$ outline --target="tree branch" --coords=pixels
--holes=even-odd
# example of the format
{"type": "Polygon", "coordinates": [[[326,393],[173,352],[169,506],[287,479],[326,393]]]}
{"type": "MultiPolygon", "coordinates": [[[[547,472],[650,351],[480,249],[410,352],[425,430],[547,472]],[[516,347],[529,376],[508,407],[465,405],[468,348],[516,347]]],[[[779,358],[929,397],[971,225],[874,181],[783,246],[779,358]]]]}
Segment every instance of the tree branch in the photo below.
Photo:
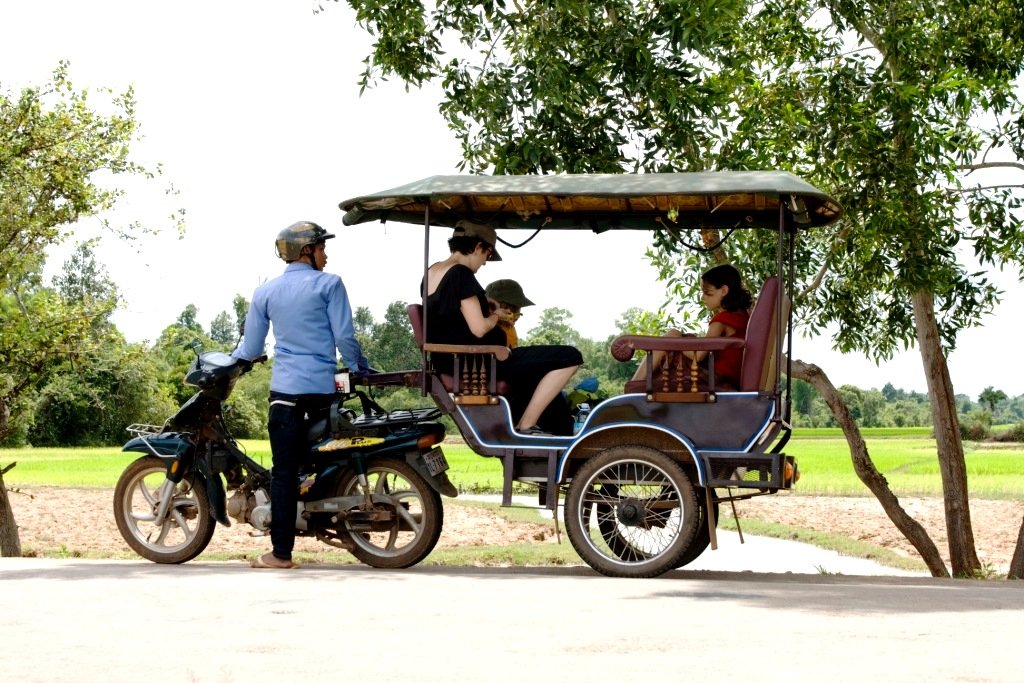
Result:
{"type": "Polygon", "coordinates": [[[958,192],[961,194],[971,193],[995,189],[1014,188],[1024,189],[1024,184],[996,184],[998,185],[982,186],[978,186],[967,188],[947,188],[947,192],[952,193],[958,192]]]}
{"type": "Polygon", "coordinates": [[[975,170],[994,168],[1013,168],[1024,171],[1024,163],[1013,161],[996,161],[992,162],[983,162],[974,164],[970,164],[958,166],[958,170],[966,170],[972,172],[975,170]]]}
{"type": "Polygon", "coordinates": [[[873,464],[862,436],[841,395],[825,374],[819,367],[794,359],[792,363],[792,377],[812,384],[823,397],[843,431],[849,445],[854,469],[858,476],[875,496],[892,522],[914,546],[934,577],[950,577],[949,573],[934,543],[928,535],[927,531],[902,508],[896,495],[891,491],[885,478],[873,464]]]}
{"type": "Polygon", "coordinates": [[[821,285],[824,277],[830,269],[828,256],[836,250],[849,234],[853,226],[849,224],[838,232],[833,241],[833,244],[820,269],[811,282],[797,295],[797,299],[805,299],[821,285]]]}

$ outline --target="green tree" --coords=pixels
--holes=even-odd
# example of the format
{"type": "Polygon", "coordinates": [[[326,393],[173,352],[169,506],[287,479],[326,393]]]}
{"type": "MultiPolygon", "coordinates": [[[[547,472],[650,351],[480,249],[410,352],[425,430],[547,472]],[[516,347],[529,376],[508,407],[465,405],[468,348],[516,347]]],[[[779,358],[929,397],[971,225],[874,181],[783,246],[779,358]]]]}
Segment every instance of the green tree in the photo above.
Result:
{"type": "Polygon", "coordinates": [[[240,294],[236,294],[233,300],[232,306],[235,318],[236,329],[240,335],[244,333],[244,325],[249,306],[248,300],[240,294]]]}
{"type": "Polygon", "coordinates": [[[127,344],[108,319],[119,298],[116,287],[110,279],[104,266],[96,261],[90,244],[79,244],[63,266],[61,274],[54,278],[53,285],[66,308],[96,311],[90,327],[88,343],[73,357],[57,356],[51,359],[34,401],[31,426],[27,431],[28,440],[34,445],[67,446],[107,445],[123,442],[127,425],[138,422],[161,423],[173,406],[166,393],[158,385],[156,368],[141,346],[127,344]]]}
{"type": "MultiPolygon", "coordinates": [[[[470,170],[514,173],[781,167],[801,172],[833,191],[847,212],[837,229],[807,238],[796,261],[803,286],[794,305],[813,333],[835,323],[837,348],[887,360],[897,349],[916,343],[922,356],[930,396],[942,476],[952,571],[966,576],[980,569],[970,520],[966,470],[945,354],[954,346],[958,330],[977,324],[999,296],[984,271],[962,260],[957,245],[970,244],[983,265],[1023,260],[1019,183],[975,183],[969,173],[987,168],[1024,169],[1024,119],[1015,84],[1024,60],[1024,15],[1018,2],[1001,0],[982,6],[955,0],[924,4],[908,1],[798,0],[704,3],[567,2],[508,6],[453,0],[437,2],[430,14],[421,2],[406,2],[400,11],[379,0],[349,0],[374,41],[361,84],[394,75],[413,85],[440,79],[444,89],[441,111],[462,142],[464,162],[470,170]],[[468,48],[445,62],[440,37],[452,33],[468,48]],[[989,151],[1015,160],[989,160],[989,151]]],[[[673,245],[663,237],[652,252],[672,292],[685,291],[673,245]]],[[[733,238],[744,254],[743,272],[762,273],[770,251],[745,232],[733,238]]],[[[879,476],[870,484],[895,522],[908,534],[910,523],[879,476]]],[[[933,572],[948,573],[931,548],[918,546],[933,572]]],[[[828,403],[837,416],[846,414],[832,386],[828,403]]],[[[794,363],[816,382],[828,382],[818,369],[794,363]]]]}
{"type": "Polygon", "coordinates": [[[812,386],[802,380],[796,379],[792,382],[793,403],[793,407],[796,413],[808,417],[812,415],[814,396],[814,391],[812,386]]]}
{"type": "Polygon", "coordinates": [[[140,345],[127,345],[110,338],[106,345],[98,346],[91,355],[80,357],[73,367],[66,367],[52,373],[52,377],[40,391],[34,411],[34,423],[28,435],[33,446],[94,446],[119,444],[126,440],[126,427],[132,423],[161,424],[176,408],[165,388],[160,385],[157,369],[152,359],[140,345]]]}
{"type": "Polygon", "coordinates": [[[172,398],[175,403],[179,405],[193,395],[194,389],[184,385],[183,379],[196,357],[196,345],[200,349],[210,349],[214,345],[212,340],[207,336],[196,320],[198,310],[194,304],[188,304],[173,324],[164,329],[149,351],[158,368],[161,385],[172,398]]]}
{"type": "Polygon", "coordinates": [[[216,344],[222,347],[229,348],[236,342],[236,326],[230,315],[227,311],[221,311],[211,322],[209,337],[216,344]]]}
{"type": "MultiPolygon", "coordinates": [[[[41,286],[40,273],[47,249],[65,240],[78,220],[100,214],[114,206],[121,191],[99,184],[105,173],[117,175],[149,175],[148,171],[130,160],[129,147],[137,135],[132,91],[117,95],[101,90],[99,107],[93,108],[87,92],[74,90],[63,64],[45,86],[24,88],[17,95],[0,90],[0,310],[4,324],[0,326],[0,440],[6,435],[19,410],[26,405],[21,399],[34,388],[54,355],[74,356],[89,339],[92,322],[109,314],[110,301],[100,291],[93,302],[84,295],[61,298],[60,293],[41,286]]],[[[62,285],[70,296],[76,285],[74,273],[66,273],[62,285]]],[[[110,229],[117,234],[126,234],[127,230],[110,229]]]]}
{"type": "Polygon", "coordinates": [[[894,351],[916,342],[925,367],[943,484],[952,572],[967,576],[981,568],[973,544],[965,461],[945,354],[954,347],[958,330],[977,324],[998,297],[986,274],[959,256],[957,244],[969,241],[983,264],[1021,260],[1020,195],[1009,185],[982,187],[970,178],[986,150],[1002,149],[1006,154],[1020,156],[1020,129],[1000,123],[1006,117],[1019,118],[1020,104],[1012,84],[1021,67],[1024,45],[994,37],[1020,34],[1023,16],[1009,3],[996,3],[981,11],[968,3],[944,2],[927,6],[909,2],[866,3],[783,0],[767,3],[748,20],[750,59],[768,59],[778,70],[744,89],[746,99],[735,145],[740,156],[776,164],[797,161],[835,191],[847,214],[831,246],[819,243],[822,278],[802,302],[816,325],[837,324],[836,347],[866,353],[879,360],[889,359],[894,351]],[[996,126],[978,125],[981,118],[995,117],[996,126]],[[780,33],[795,50],[781,49],[780,33]]]}
{"type": "Polygon", "coordinates": [[[376,354],[374,334],[374,330],[376,323],[371,311],[368,307],[362,306],[356,308],[353,314],[353,323],[355,336],[360,345],[364,355],[373,362],[375,362],[376,354]]]}
{"type": "MultiPolygon", "coordinates": [[[[99,217],[115,206],[123,191],[103,183],[129,176],[153,177],[147,169],[132,160],[129,149],[138,136],[132,92],[75,91],[64,63],[59,66],[49,84],[22,88],[17,94],[0,89],[0,321],[0,440],[7,437],[20,412],[33,403],[28,398],[51,366],[51,359],[58,355],[69,362],[87,351],[94,342],[94,321],[104,316],[109,309],[80,303],[68,305],[58,292],[41,285],[40,274],[47,250],[66,239],[80,219],[99,217]]],[[[115,235],[124,236],[144,231],[138,224],[119,229],[103,219],[99,222],[115,235]]],[[[17,553],[17,536],[2,535],[0,553],[7,555],[17,553]]],[[[0,505],[0,529],[16,529],[8,505],[0,505]]],[[[0,498],[7,503],[3,480],[0,473],[0,498]]]]}
{"type": "Polygon", "coordinates": [[[386,310],[383,322],[372,326],[372,358],[364,348],[364,353],[370,359],[372,367],[385,371],[399,371],[419,368],[422,363],[421,352],[416,342],[408,316],[405,302],[396,301],[389,304],[386,310]]]}
{"type": "Polygon", "coordinates": [[[525,345],[568,345],[577,346],[582,336],[571,326],[572,312],[562,308],[554,307],[544,309],[536,326],[530,329],[523,343],[525,345]]]}
{"type": "Polygon", "coordinates": [[[984,388],[978,398],[979,403],[986,404],[989,408],[989,412],[993,414],[995,413],[996,406],[1002,402],[1007,400],[1007,396],[1002,390],[998,390],[991,386],[984,388]]]}
{"type": "Polygon", "coordinates": [[[195,305],[190,303],[186,307],[179,315],[174,325],[185,333],[191,332],[197,336],[204,335],[203,329],[198,320],[198,309],[195,305]]]}
{"type": "Polygon", "coordinates": [[[254,365],[253,370],[241,378],[236,384],[228,401],[224,417],[230,431],[236,438],[263,439],[269,438],[267,427],[269,389],[272,367],[272,362],[254,365]]]}
{"type": "Polygon", "coordinates": [[[109,317],[115,309],[120,299],[116,286],[110,278],[105,266],[97,261],[94,250],[95,242],[82,242],[77,244],[75,250],[62,266],[62,272],[53,278],[53,286],[66,302],[86,308],[95,312],[94,320],[96,325],[109,327],[109,317]]]}

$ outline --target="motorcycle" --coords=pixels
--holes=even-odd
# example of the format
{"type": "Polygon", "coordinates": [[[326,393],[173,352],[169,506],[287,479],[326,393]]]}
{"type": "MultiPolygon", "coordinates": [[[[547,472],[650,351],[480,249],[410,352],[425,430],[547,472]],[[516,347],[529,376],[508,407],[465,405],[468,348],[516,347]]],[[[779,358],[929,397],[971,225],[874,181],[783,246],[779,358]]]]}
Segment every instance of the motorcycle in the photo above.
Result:
{"type": "Polygon", "coordinates": [[[127,429],[134,435],[121,450],[143,454],[122,472],[114,492],[114,516],[121,536],[138,555],[157,563],[184,563],[200,555],[212,539],[217,523],[230,527],[232,520],[254,527],[254,535],[269,534],[271,514],[294,515],[297,536],[313,536],[325,544],[349,551],[364,564],[382,568],[405,568],[422,561],[436,545],[444,523],[441,495],[455,497],[458,493],[447,476],[448,463],[439,445],[445,434],[436,407],[385,412],[367,393],[352,389],[347,371],[336,376],[337,391],[328,414],[320,419],[307,419],[309,449],[299,467],[297,510],[272,511],[270,503],[270,470],[251,458],[231,435],[223,418],[223,405],[239,377],[251,371],[253,364],[218,351],[198,352],[184,382],[198,390],[163,426],[133,425],[127,429]],[[360,412],[345,407],[346,403],[358,400],[360,412]]]}

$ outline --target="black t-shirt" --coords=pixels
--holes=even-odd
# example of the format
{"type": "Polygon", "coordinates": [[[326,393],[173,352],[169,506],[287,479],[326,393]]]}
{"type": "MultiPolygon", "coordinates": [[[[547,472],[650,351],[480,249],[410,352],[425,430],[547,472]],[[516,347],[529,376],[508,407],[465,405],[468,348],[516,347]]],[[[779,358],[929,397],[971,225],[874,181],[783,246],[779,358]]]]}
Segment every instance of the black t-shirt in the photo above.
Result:
{"type": "Polygon", "coordinates": [[[450,344],[491,344],[506,345],[504,332],[497,326],[480,338],[473,334],[461,310],[461,302],[467,298],[476,297],[480,304],[482,316],[486,318],[490,313],[485,291],[476,279],[472,269],[457,263],[446,272],[434,293],[427,296],[427,339],[429,343],[450,344]]]}

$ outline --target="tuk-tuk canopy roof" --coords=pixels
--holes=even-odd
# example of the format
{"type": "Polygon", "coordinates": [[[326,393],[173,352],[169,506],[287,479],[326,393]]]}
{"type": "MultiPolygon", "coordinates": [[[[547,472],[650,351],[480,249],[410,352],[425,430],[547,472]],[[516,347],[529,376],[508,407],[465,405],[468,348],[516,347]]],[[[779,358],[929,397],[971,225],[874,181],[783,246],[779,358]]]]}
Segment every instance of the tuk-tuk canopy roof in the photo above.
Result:
{"type": "Polygon", "coordinates": [[[453,227],[458,220],[467,219],[500,228],[588,229],[600,232],[610,229],[682,229],[751,227],[778,228],[781,202],[785,204],[784,218],[788,226],[807,228],[825,225],[837,219],[843,211],[834,199],[795,175],[780,171],[726,171],[683,173],[537,175],[439,175],[373,194],[341,201],[346,226],[375,221],[396,221],[424,225],[428,206],[430,225],[453,227]]]}

